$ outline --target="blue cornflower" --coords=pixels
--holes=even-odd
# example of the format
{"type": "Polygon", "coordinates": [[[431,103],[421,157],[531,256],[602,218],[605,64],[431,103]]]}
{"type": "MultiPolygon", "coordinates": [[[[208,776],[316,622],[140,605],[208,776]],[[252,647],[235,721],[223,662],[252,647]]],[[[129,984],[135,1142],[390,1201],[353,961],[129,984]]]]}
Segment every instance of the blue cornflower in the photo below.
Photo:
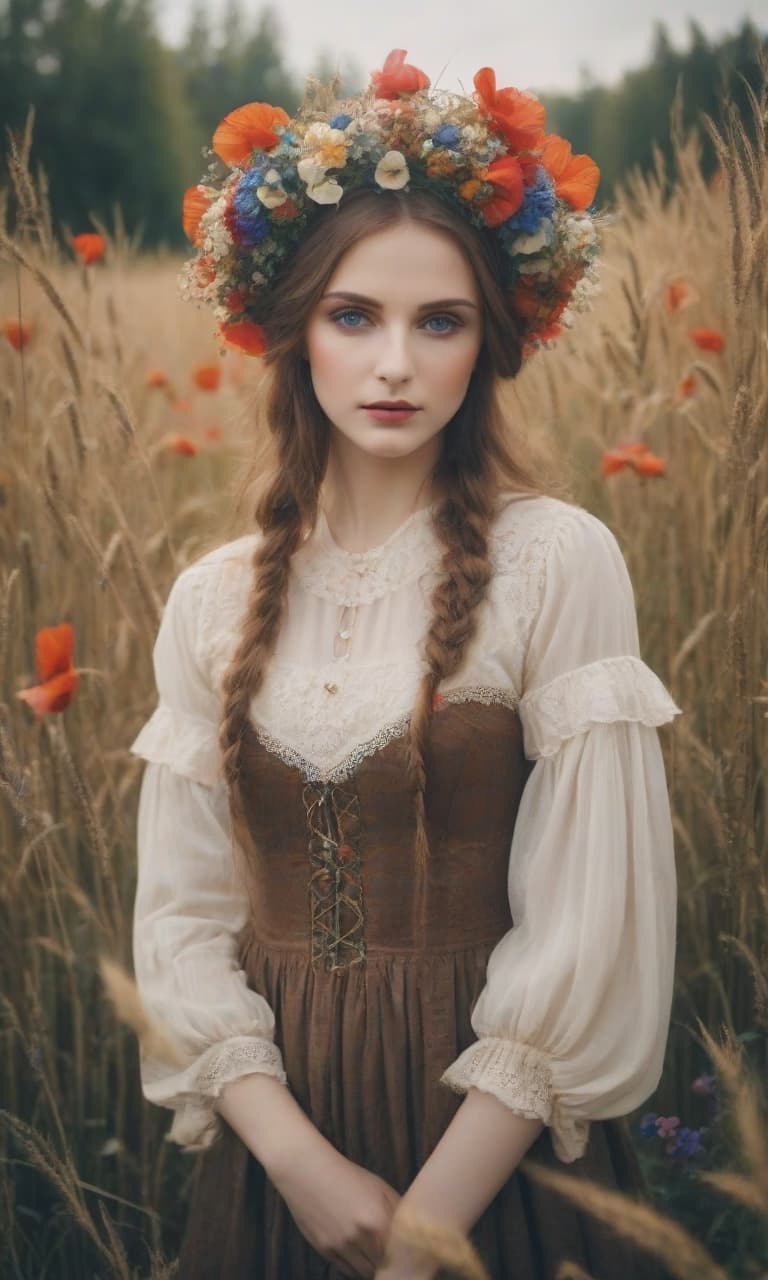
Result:
{"type": "Polygon", "coordinates": [[[542,219],[553,217],[556,201],[555,191],[552,181],[543,166],[538,166],[536,184],[525,189],[524,200],[518,212],[503,224],[504,231],[513,231],[531,234],[537,230],[542,219]]]}
{"type": "Polygon", "coordinates": [[[333,118],[330,122],[330,127],[341,130],[345,129],[352,119],[351,115],[344,113],[340,113],[333,118]]]}
{"type": "Polygon", "coordinates": [[[639,1124],[639,1131],[643,1137],[654,1137],[657,1133],[656,1125],[657,1115],[651,1112],[644,1115],[639,1124]]]}
{"type": "Polygon", "coordinates": [[[431,137],[435,145],[454,149],[457,147],[460,141],[460,133],[457,127],[451,124],[442,124],[431,137]]]}
{"type": "Polygon", "coordinates": [[[701,1136],[701,1130],[691,1129],[687,1127],[683,1127],[678,1132],[676,1136],[677,1141],[674,1153],[677,1157],[689,1158],[698,1154],[702,1151],[701,1136]]]}
{"type": "Polygon", "coordinates": [[[269,233],[269,225],[264,207],[258,199],[257,190],[263,183],[265,170],[257,167],[248,171],[239,182],[233,198],[234,221],[238,239],[244,248],[252,248],[263,241],[269,233]]]}

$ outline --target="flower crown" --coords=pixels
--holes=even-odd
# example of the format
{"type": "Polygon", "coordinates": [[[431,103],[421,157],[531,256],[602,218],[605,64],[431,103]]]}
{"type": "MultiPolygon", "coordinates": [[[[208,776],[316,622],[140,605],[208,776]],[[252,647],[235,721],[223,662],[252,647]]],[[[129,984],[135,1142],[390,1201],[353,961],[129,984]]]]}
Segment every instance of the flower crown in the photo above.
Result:
{"type": "Polygon", "coordinates": [[[511,88],[497,89],[494,70],[483,67],[474,78],[475,94],[469,96],[430,89],[428,76],[405,62],[405,50],[393,50],[360,96],[336,102],[335,85],[326,88],[312,79],[295,119],[279,108],[263,103],[246,104],[227,115],[215,131],[207,176],[184,194],[183,226],[198,253],[185,265],[181,287],[186,296],[214,305],[224,341],[257,356],[268,349],[263,324],[270,313],[270,295],[279,272],[324,205],[337,205],[348,189],[428,190],[460,212],[475,227],[494,229],[503,250],[503,284],[519,317],[526,353],[555,337],[576,313],[587,309],[596,286],[597,229],[595,216],[589,212],[599,180],[599,170],[588,155],[573,155],[569,142],[544,132],[545,108],[534,95],[511,88]]]}

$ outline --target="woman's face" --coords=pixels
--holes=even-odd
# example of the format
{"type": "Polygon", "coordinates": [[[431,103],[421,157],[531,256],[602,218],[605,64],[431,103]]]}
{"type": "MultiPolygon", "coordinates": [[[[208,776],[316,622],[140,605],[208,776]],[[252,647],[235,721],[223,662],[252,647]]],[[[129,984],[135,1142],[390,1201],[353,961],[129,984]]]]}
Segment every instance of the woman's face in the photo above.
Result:
{"type": "Polygon", "coordinates": [[[383,458],[402,458],[432,443],[462,404],[482,340],[481,304],[474,273],[451,237],[414,222],[401,222],[366,237],[344,254],[307,324],[306,345],[315,395],[332,425],[346,440],[366,453],[383,458]],[[404,400],[412,410],[372,410],[372,404],[404,400]]]}

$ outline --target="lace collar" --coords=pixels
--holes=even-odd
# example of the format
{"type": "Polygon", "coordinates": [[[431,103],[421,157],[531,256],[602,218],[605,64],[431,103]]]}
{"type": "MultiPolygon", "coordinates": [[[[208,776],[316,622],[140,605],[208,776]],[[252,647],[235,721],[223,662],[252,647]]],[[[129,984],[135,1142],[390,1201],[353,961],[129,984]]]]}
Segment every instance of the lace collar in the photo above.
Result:
{"type": "Polygon", "coordinates": [[[351,552],[340,547],[333,539],[324,510],[319,511],[315,529],[292,557],[291,570],[296,579],[307,592],[341,605],[351,605],[368,603],[416,580],[426,572],[438,567],[443,550],[432,526],[433,505],[414,512],[383,543],[364,552],[351,552]]]}

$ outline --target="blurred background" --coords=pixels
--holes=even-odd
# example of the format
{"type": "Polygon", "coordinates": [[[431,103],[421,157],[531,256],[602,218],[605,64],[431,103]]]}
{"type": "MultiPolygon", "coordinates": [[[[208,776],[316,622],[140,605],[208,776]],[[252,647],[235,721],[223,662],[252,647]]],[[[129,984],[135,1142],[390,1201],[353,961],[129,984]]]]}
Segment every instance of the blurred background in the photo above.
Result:
{"type": "Polygon", "coordinates": [[[768,870],[768,7],[720,0],[549,1],[548,6],[391,0],[375,5],[290,0],[280,8],[247,6],[238,0],[0,0],[0,120],[8,127],[0,178],[0,1275],[11,1280],[174,1280],[195,1161],[166,1140],[171,1115],[141,1097],[138,1040],[149,1035],[130,977],[140,761],[127,749],[156,703],[151,652],[172,580],[202,552],[252,528],[251,513],[234,501],[252,454],[262,363],[220,343],[213,314],[179,298],[182,192],[206,170],[204,150],[225,113],[251,100],[296,109],[309,73],[356,92],[395,47],[442,88],[471,90],[475,70],[492,64],[500,84],[535,90],[548,106],[547,127],[594,157],[603,172],[596,203],[608,207],[595,312],[528,360],[502,396],[515,453],[535,453],[617,535],[635,590],[642,655],[685,713],[661,730],[673,816],[679,884],[676,995],[660,1087],[627,1122],[658,1211],[639,1220],[631,1204],[602,1206],[611,1226],[639,1240],[677,1280],[766,1280],[768,1273],[768,870]],[[70,637],[53,675],[36,651],[42,631],[67,626],[70,637]]]}
{"type": "MultiPolygon", "coordinates": [[[[425,69],[439,87],[471,91],[474,71],[492,61],[500,83],[536,91],[548,104],[548,131],[563,134],[596,159],[604,177],[598,199],[610,200],[617,181],[634,166],[651,167],[656,146],[670,159],[669,110],[677,84],[682,84],[686,125],[704,111],[716,117],[724,88],[743,106],[747,84],[756,85],[755,51],[768,32],[767,0],[740,4],[727,0],[637,0],[628,8],[603,0],[573,6],[570,0],[551,0],[543,13],[537,5],[501,7],[496,0],[475,0],[470,9],[458,1],[413,5],[406,0],[351,5],[347,0],[293,0],[281,6],[260,6],[232,0],[3,0],[0,15],[0,120],[19,130],[31,103],[36,107],[33,159],[46,168],[55,220],[84,231],[92,214],[109,223],[119,203],[128,231],[140,232],[146,245],[181,243],[179,204],[182,189],[199,178],[204,168],[201,152],[222,116],[248,101],[268,101],[291,112],[299,102],[307,73],[326,79],[338,70],[344,91],[357,92],[392,47],[407,47],[409,61],[425,69]]],[[[705,143],[704,173],[711,173],[714,162],[709,142],[705,143]]]]}

